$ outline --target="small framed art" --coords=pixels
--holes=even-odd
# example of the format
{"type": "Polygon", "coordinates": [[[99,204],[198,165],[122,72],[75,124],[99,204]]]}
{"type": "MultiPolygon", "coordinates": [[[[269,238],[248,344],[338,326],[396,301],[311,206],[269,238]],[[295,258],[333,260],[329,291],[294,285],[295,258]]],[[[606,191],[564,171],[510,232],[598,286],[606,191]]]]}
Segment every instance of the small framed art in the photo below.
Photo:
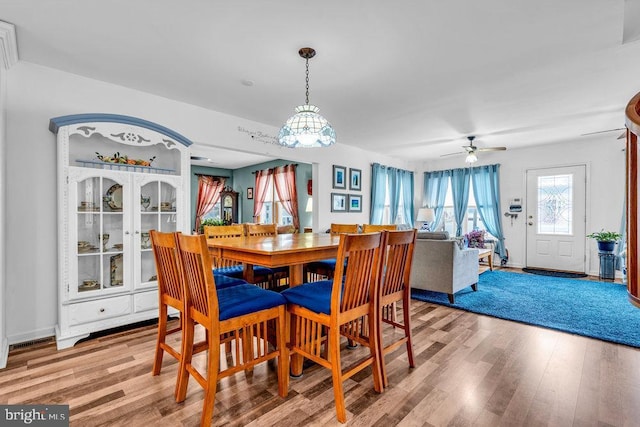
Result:
{"type": "Polygon", "coordinates": [[[331,193],[331,212],[347,212],[347,195],[345,194],[331,193]]]}
{"type": "Polygon", "coordinates": [[[341,166],[333,165],[333,189],[346,189],[346,167],[341,166]]]}
{"type": "Polygon", "coordinates": [[[360,191],[361,189],[361,170],[359,169],[350,168],[349,171],[349,189],[351,190],[360,191]]]}
{"type": "Polygon", "coordinates": [[[247,195],[247,199],[252,199],[254,198],[253,191],[254,190],[253,187],[248,187],[246,193],[247,195]]]}
{"type": "Polygon", "coordinates": [[[348,208],[349,212],[362,212],[362,196],[360,195],[348,195],[348,208]]]}

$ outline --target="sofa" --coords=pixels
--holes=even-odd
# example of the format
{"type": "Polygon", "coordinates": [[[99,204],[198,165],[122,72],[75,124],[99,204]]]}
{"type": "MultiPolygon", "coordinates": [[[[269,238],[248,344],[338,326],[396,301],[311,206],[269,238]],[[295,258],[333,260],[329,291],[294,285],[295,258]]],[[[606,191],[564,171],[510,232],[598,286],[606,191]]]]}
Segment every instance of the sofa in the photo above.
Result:
{"type": "Polygon", "coordinates": [[[455,304],[455,292],[469,286],[476,292],[479,275],[479,250],[474,248],[461,248],[458,240],[450,239],[447,232],[418,232],[413,258],[410,285],[413,288],[446,293],[451,304],[455,304]]]}

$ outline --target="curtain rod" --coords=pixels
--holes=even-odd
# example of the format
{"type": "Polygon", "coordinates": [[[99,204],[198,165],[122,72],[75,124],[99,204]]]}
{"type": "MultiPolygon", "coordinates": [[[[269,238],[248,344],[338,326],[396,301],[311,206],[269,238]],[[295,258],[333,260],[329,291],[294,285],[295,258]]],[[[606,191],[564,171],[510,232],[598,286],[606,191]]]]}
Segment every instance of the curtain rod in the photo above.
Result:
{"type": "MultiPolygon", "coordinates": [[[[297,163],[293,164],[283,165],[284,166],[296,166],[297,168],[298,164],[297,163]]],[[[252,174],[255,174],[261,170],[257,170],[258,171],[254,171],[250,173],[252,174]]],[[[271,169],[274,169],[272,168],[268,168],[265,170],[271,169]]],[[[277,167],[282,167],[280,166],[279,166],[277,167]]],[[[261,169],[264,170],[266,169],[261,169]]]]}
{"type": "Polygon", "coordinates": [[[204,176],[216,178],[230,178],[230,176],[213,175],[198,173],[193,174],[196,176],[204,176]]]}

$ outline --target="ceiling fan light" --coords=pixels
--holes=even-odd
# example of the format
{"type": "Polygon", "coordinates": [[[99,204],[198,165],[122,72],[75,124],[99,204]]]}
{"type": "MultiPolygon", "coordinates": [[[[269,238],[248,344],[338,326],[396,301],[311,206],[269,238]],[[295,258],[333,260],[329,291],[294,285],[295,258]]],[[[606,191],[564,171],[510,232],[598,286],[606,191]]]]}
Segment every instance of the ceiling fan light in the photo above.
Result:
{"type": "Polygon", "coordinates": [[[474,151],[470,151],[472,152],[469,152],[465,159],[465,162],[471,164],[471,163],[475,163],[478,159],[477,156],[474,151]]]}

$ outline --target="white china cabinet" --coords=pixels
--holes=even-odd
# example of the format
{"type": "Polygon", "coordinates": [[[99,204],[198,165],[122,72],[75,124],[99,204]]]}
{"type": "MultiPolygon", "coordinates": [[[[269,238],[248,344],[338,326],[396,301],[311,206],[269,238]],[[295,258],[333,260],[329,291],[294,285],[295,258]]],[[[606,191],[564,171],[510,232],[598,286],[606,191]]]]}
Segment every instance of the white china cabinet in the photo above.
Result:
{"type": "Polygon", "coordinates": [[[59,304],[56,336],[58,349],[70,347],[90,333],[157,317],[158,294],[155,265],[149,234],[152,229],[165,232],[189,230],[189,141],[175,132],[154,123],[132,117],[107,114],[84,114],[51,118],[50,130],[57,135],[58,171],[58,206],[59,304]]]}

